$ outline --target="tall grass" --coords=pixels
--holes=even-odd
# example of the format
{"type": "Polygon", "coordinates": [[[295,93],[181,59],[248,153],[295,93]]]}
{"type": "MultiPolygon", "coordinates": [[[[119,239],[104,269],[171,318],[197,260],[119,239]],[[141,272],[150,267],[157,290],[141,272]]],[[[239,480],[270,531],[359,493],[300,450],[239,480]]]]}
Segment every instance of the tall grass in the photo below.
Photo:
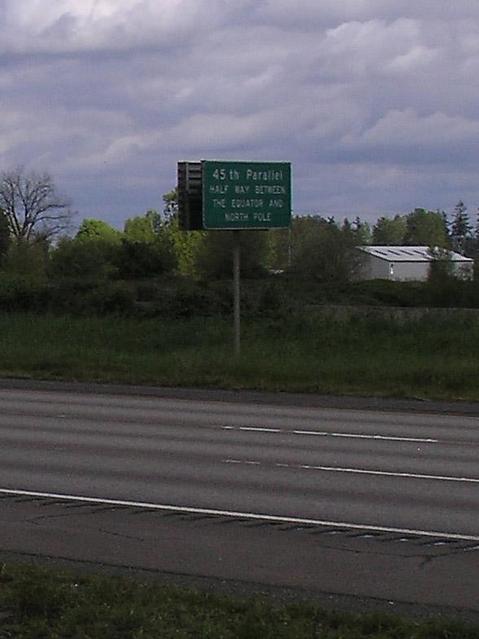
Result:
{"type": "Polygon", "coordinates": [[[399,321],[350,316],[340,321],[312,316],[298,316],[280,320],[268,319],[244,322],[241,358],[234,358],[232,331],[230,321],[213,318],[173,320],[123,318],[117,317],[89,318],[20,314],[0,314],[0,375],[56,379],[253,389],[439,398],[479,399],[479,320],[456,317],[442,319],[426,316],[419,320],[399,321]]]}

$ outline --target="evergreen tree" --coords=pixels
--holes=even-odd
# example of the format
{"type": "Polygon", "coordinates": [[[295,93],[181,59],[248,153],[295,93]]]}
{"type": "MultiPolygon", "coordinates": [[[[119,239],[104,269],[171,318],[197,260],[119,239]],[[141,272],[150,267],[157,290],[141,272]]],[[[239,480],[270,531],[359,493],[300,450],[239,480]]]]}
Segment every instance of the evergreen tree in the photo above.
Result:
{"type": "Polygon", "coordinates": [[[451,226],[451,241],[453,250],[463,254],[466,249],[466,242],[471,236],[472,229],[467,212],[467,208],[463,202],[459,201],[457,205],[455,206],[451,226]]]}
{"type": "Polygon", "coordinates": [[[370,244],[372,237],[371,229],[368,223],[361,221],[360,217],[356,215],[353,225],[353,231],[355,235],[357,244],[362,245],[370,244]]]}
{"type": "Polygon", "coordinates": [[[439,211],[439,209],[436,211],[442,216],[444,228],[444,231],[449,245],[451,239],[450,224],[447,214],[445,211],[439,211]]]}

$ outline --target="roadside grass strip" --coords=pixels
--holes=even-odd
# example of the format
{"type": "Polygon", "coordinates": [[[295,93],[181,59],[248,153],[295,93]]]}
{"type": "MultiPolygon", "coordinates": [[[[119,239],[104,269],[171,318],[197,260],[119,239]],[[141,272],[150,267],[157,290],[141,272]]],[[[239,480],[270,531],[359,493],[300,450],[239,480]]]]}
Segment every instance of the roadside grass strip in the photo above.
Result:
{"type": "Polygon", "coordinates": [[[409,321],[379,320],[360,316],[341,321],[308,314],[292,315],[287,318],[247,319],[243,322],[242,353],[240,357],[233,357],[232,332],[230,318],[204,317],[181,319],[116,317],[81,317],[46,314],[0,313],[0,376],[29,378],[219,388],[425,398],[479,400],[478,368],[479,354],[479,324],[478,320],[460,321],[454,316],[439,320],[433,316],[409,321]]]}
{"type": "Polygon", "coordinates": [[[146,579],[88,574],[84,572],[64,571],[36,566],[3,564],[0,568],[0,637],[22,639],[63,638],[91,639],[263,639],[479,639],[479,626],[470,625],[451,619],[418,620],[380,613],[356,614],[324,610],[312,601],[281,603],[263,596],[243,598],[165,585],[152,578],[146,579]]]}

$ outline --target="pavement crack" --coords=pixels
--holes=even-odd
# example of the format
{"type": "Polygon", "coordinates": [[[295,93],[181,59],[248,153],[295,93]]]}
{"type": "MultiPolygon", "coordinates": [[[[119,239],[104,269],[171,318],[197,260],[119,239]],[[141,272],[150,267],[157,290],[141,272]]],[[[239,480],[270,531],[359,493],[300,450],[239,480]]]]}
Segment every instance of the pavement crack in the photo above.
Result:
{"type": "Polygon", "coordinates": [[[109,530],[101,528],[97,528],[98,532],[112,536],[130,540],[133,541],[144,542],[145,538],[137,536],[131,535],[127,535],[127,534],[109,530]]]}

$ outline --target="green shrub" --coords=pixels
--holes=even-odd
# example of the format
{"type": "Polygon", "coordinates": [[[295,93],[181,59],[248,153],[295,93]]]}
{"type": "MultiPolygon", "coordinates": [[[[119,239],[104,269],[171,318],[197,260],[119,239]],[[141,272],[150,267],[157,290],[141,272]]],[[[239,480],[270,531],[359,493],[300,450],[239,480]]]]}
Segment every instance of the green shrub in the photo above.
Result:
{"type": "Polygon", "coordinates": [[[51,287],[51,302],[50,307],[52,311],[82,315],[102,315],[110,313],[121,314],[129,314],[133,312],[134,306],[134,294],[129,286],[123,282],[90,283],[80,280],[64,280],[51,287]]]}
{"type": "Polygon", "coordinates": [[[81,280],[92,282],[100,282],[116,276],[118,270],[114,263],[115,254],[119,249],[100,240],[94,241],[64,239],[59,242],[57,247],[51,254],[48,269],[49,276],[54,280],[62,280],[66,279],[81,280]]]}
{"type": "Polygon", "coordinates": [[[25,311],[44,312],[49,308],[51,300],[51,294],[47,284],[30,277],[0,272],[0,309],[3,311],[25,311]]]}

